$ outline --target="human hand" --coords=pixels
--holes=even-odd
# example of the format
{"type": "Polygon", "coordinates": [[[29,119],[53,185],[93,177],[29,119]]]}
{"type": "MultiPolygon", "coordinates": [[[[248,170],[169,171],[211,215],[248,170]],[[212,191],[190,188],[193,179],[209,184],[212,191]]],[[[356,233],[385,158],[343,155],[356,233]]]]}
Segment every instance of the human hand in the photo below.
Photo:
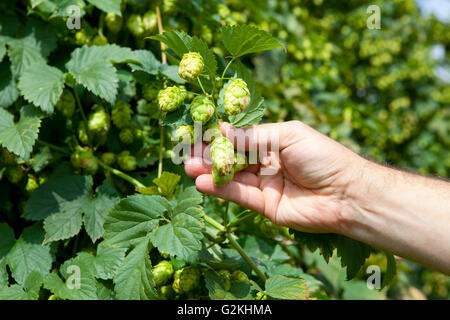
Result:
{"type": "Polygon", "coordinates": [[[252,164],[245,170],[237,173],[229,184],[219,187],[214,186],[210,166],[206,160],[195,156],[185,162],[185,171],[191,177],[196,178],[196,185],[199,191],[232,201],[261,213],[277,225],[287,226],[305,232],[325,232],[344,233],[352,214],[350,202],[349,186],[360,179],[365,160],[340,144],[299,121],[289,121],[291,122],[267,124],[237,129],[226,123],[221,123],[221,132],[237,146],[237,136],[242,135],[248,136],[245,146],[246,151],[253,146],[261,147],[270,143],[268,138],[279,137],[278,150],[269,151],[257,164],[252,164]],[[270,168],[274,173],[266,176],[263,170],[270,168]]]}

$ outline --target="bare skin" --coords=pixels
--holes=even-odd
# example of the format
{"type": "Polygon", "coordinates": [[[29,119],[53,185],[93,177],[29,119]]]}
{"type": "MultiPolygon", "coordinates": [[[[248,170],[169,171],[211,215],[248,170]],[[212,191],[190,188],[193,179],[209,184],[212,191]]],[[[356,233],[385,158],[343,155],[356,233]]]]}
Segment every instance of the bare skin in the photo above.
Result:
{"type": "MultiPolygon", "coordinates": [[[[253,146],[267,145],[267,137],[279,136],[279,153],[270,152],[268,157],[236,174],[232,182],[225,186],[215,187],[212,180],[211,167],[202,158],[194,157],[185,162],[186,174],[196,179],[196,185],[199,191],[220,197],[232,201],[256,211],[262,214],[278,225],[290,227],[300,231],[322,233],[326,232],[339,233],[412,260],[450,275],[450,183],[423,177],[388,168],[366,160],[340,144],[299,121],[292,121],[284,123],[266,124],[243,129],[248,137],[245,146],[247,150],[253,146]],[[275,168],[276,173],[271,175],[261,174],[265,168],[275,168]]],[[[223,134],[237,144],[232,138],[242,133],[226,123],[221,123],[221,129],[223,134]]]]}

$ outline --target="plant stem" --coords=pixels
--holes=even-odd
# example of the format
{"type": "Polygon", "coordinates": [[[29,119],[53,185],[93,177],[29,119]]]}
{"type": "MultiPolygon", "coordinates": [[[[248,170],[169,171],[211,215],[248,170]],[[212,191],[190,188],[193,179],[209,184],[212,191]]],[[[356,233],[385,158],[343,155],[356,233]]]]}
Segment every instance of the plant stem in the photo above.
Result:
{"type": "Polygon", "coordinates": [[[240,224],[245,221],[252,218],[257,215],[257,213],[247,209],[230,221],[228,225],[227,224],[227,229],[229,229],[235,226],[236,225],[240,224]],[[250,214],[245,214],[248,213],[250,214]]]}
{"type": "Polygon", "coordinates": [[[238,252],[241,256],[254,271],[263,282],[266,282],[267,278],[264,274],[255,264],[251,259],[245,252],[243,249],[236,240],[235,241],[230,233],[226,233],[226,236],[230,243],[238,252]]]}
{"type": "MultiPolygon", "coordinates": [[[[159,121],[160,127],[160,147],[159,152],[158,173],[158,179],[161,175],[163,170],[163,157],[164,135],[164,126],[163,126],[161,121],[159,121]]],[[[156,12],[157,18],[158,30],[160,34],[163,34],[163,25],[161,13],[159,5],[156,5],[156,12]]],[[[160,41],[161,53],[161,59],[163,64],[167,64],[167,57],[165,51],[166,47],[164,43],[160,41]]]]}
{"type": "Polygon", "coordinates": [[[107,165],[97,158],[98,164],[106,170],[107,170],[119,177],[127,181],[133,185],[138,188],[145,188],[145,185],[144,185],[140,182],[132,177],[117,169],[111,167],[107,165]]]}
{"type": "Polygon", "coordinates": [[[47,142],[41,140],[37,140],[38,143],[43,145],[60,152],[65,154],[70,155],[70,152],[67,150],[63,148],[59,147],[47,142]]]}
{"type": "Polygon", "coordinates": [[[200,79],[201,78],[197,78],[199,84],[204,94],[204,95],[208,96],[208,95],[205,90],[200,79]]]}
{"type": "Polygon", "coordinates": [[[233,61],[234,63],[235,58],[233,57],[227,65],[223,72],[222,77],[221,75],[222,80],[225,76],[228,69],[232,63],[233,61]]]}
{"type": "Polygon", "coordinates": [[[225,232],[225,234],[230,243],[238,252],[241,256],[247,263],[255,272],[262,281],[264,282],[268,279],[267,278],[264,274],[255,264],[251,259],[245,252],[241,246],[234,239],[231,234],[226,231],[226,228],[215,220],[205,214],[203,217],[204,220],[220,231],[225,232]]]}
{"type": "MultiPolygon", "coordinates": [[[[87,118],[84,111],[82,106],[77,92],[76,87],[73,88],[73,90],[76,101],[77,104],[81,114],[85,127],[86,133],[88,129],[88,123],[87,118]]],[[[88,144],[91,148],[91,144],[89,135],[87,135],[88,140],[88,144]]]]}

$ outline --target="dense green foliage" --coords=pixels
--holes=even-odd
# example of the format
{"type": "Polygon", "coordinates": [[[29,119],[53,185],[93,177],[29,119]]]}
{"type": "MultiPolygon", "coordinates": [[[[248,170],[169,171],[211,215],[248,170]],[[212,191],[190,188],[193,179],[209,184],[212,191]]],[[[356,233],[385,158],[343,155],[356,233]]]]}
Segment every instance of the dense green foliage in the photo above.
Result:
{"type": "Polygon", "coordinates": [[[432,18],[423,18],[412,0],[364,1],[276,0],[162,0],[13,0],[0,4],[0,299],[318,299],[449,298],[449,277],[335,234],[306,234],[274,226],[269,220],[234,204],[199,193],[181,167],[171,162],[172,148],[186,132],[191,135],[192,116],[214,128],[219,117],[238,127],[259,123],[299,119],[364,155],[405,169],[447,177],[450,169],[450,86],[435,75],[436,68],[448,65],[450,26],[432,18]],[[383,290],[368,290],[366,266],[378,265],[382,270],[383,290]],[[381,30],[366,28],[367,8],[369,4],[378,4],[382,10],[381,30]],[[248,87],[234,92],[235,97],[250,97],[250,104],[243,106],[226,95],[232,77],[243,79],[248,87]],[[66,8],[75,4],[80,8],[81,30],[70,30],[65,23],[73,20],[66,8]],[[198,64],[191,70],[188,63],[179,75],[178,65],[185,53],[199,52],[203,66],[199,65],[198,54],[188,56],[198,64]],[[441,60],[433,59],[429,52],[438,43],[447,51],[441,60]],[[165,33],[159,34],[157,9],[160,9],[165,33]],[[202,96],[203,92],[212,93],[206,107],[202,96]],[[215,114],[203,119],[210,103],[215,114]],[[160,43],[168,47],[166,65],[160,43]]]}

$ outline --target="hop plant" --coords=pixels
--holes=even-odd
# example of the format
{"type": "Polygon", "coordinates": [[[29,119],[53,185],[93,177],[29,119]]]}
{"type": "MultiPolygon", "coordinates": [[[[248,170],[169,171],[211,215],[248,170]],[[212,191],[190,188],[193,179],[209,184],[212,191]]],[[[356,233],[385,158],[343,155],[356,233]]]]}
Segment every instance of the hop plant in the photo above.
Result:
{"type": "Polygon", "coordinates": [[[225,90],[224,97],[224,107],[227,115],[235,115],[240,113],[247,108],[250,102],[250,93],[247,86],[246,82],[239,78],[231,81],[225,90]]]}
{"type": "Polygon", "coordinates": [[[209,122],[211,123],[208,123],[205,129],[205,131],[203,135],[203,141],[209,143],[213,142],[215,138],[223,136],[218,123],[214,122],[209,122]]]}
{"type": "Polygon", "coordinates": [[[84,30],[81,30],[75,33],[75,41],[77,45],[86,45],[90,44],[90,37],[86,34],[84,30]]]}
{"type": "Polygon", "coordinates": [[[213,115],[215,111],[215,107],[213,103],[207,96],[203,95],[198,95],[200,96],[195,97],[190,106],[190,113],[193,120],[197,122],[201,122],[202,124],[206,124],[211,118],[213,115]]]}
{"type": "Polygon", "coordinates": [[[248,161],[247,157],[244,153],[238,152],[237,151],[234,155],[235,168],[235,172],[238,172],[244,170],[248,165],[248,161]]]}
{"type": "Polygon", "coordinates": [[[230,140],[225,137],[219,137],[214,140],[211,147],[211,158],[213,162],[213,168],[212,173],[214,185],[219,186],[225,185],[229,183],[233,178],[234,174],[234,149],[233,145],[230,140]]]}
{"type": "Polygon", "coordinates": [[[176,270],[174,276],[174,281],[172,287],[175,292],[179,294],[186,293],[194,289],[197,285],[200,279],[200,274],[197,269],[190,266],[189,266],[176,270]]]}
{"type": "Polygon", "coordinates": [[[119,166],[122,170],[127,171],[133,171],[136,169],[137,163],[136,159],[134,156],[130,155],[130,152],[128,151],[123,151],[118,155],[117,160],[119,166]]]}
{"type": "Polygon", "coordinates": [[[12,166],[7,169],[6,174],[8,179],[12,184],[16,184],[20,182],[24,176],[25,175],[25,171],[19,166],[12,166]]]}
{"type": "Polygon", "coordinates": [[[62,112],[65,116],[69,118],[73,116],[76,105],[76,103],[75,99],[73,95],[68,89],[64,89],[58,101],[55,106],[56,109],[62,112]]]}
{"type": "Polygon", "coordinates": [[[108,39],[103,35],[98,35],[93,38],[92,43],[94,45],[102,46],[108,44],[108,39]]]}
{"type": "Polygon", "coordinates": [[[28,173],[28,178],[26,186],[25,185],[25,190],[30,193],[31,193],[39,187],[39,185],[36,178],[33,175],[29,174],[28,173]]]}
{"type": "Polygon", "coordinates": [[[164,285],[159,288],[159,292],[162,297],[166,299],[171,299],[174,295],[175,292],[174,291],[171,285],[164,285]]]}
{"type": "Polygon", "coordinates": [[[88,144],[89,140],[89,139],[86,128],[84,122],[80,122],[78,126],[77,134],[79,139],[81,143],[85,145],[88,144]]]}
{"type": "Polygon", "coordinates": [[[157,99],[158,94],[161,89],[160,83],[156,81],[154,81],[144,84],[143,88],[142,89],[142,94],[145,99],[149,101],[153,101],[153,100],[157,99]]]}
{"type": "Polygon", "coordinates": [[[231,274],[228,270],[224,269],[223,269],[218,271],[218,274],[220,278],[222,283],[225,290],[226,291],[230,290],[231,286],[231,274]]]}
{"type": "Polygon", "coordinates": [[[123,20],[122,17],[113,13],[107,13],[105,17],[105,23],[108,30],[113,34],[117,34],[119,33],[121,29],[123,24],[123,20]]]}
{"type": "Polygon", "coordinates": [[[192,125],[182,125],[178,127],[177,127],[173,134],[174,140],[180,142],[184,142],[189,141],[189,143],[193,144],[194,142],[194,129],[192,125]]]}
{"type": "Polygon", "coordinates": [[[160,91],[158,95],[158,102],[161,110],[166,112],[170,112],[175,110],[178,109],[183,102],[185,97],[182,90],[177,86],[173,86],[171,87],[167,87],[167,88],[160,91]]]}
{"type": "Polygon", "coordinates": [[[178,68],[178,73],[180,77],[187,81],[191,81],[196,79],[202,72],[204,67],[203,59],[199,52],[190,52],[184,54],[178,68]]]}
{"type": "Polygon", "coordinates": [[[121,129],[130,125],[131,125],[133,111],[132,110],[130,104],[127,103],[123,101],[119,100],[115,105],[111,113],[111,118],[113,123],[117,128],[121,129]]]}
{"type": "Polygon", "coordinates": [[[88,122],[88,134],[100,143],[104,143],[106,140],[106,135],[110,128],[110,119],[109,115],[105,110],[103,106],[99,104],[95,104],[92,109],[93,112],[89,115],[88,122]]]}
{"type": "Polygon", "coordinates": [[[236,270],[232,273],[231,278],[232,283],[241,283],[250,284],[250,281],[246,273],[243,272],[239,270],[236,270]]]}
{"type": "Polygon", "coordinates": [[[174,270],[173,266],[171,262],[167,260],[163,260],[153,267],[152,271],[154,278],[155,284],[158,288],[159,287],[167,283],[171,278],[174,272],[174,270]]]}
{"type": "Polygon", "coordinates": [[[127,21],[127,27],[130,32],[136,37],[139,37],[143,35],[145,30],[143,20],[140,14],[131,14],[127,21]]]}
{"type": "Polygon", "coordinates": [[[133,143],[134,139],[133,130],[129,128],[125,128],[120,131],[119,136],[120,141],[126,144],[130,144],[133,143]]]}
{"type": "Polygon", "coordinates": [[[98,169],[98,165],[97,160],[93,154],[92,150],[90,148],[86,147],[77,146],[75,151],[72,155],[71,158],[71,162],[74,168],[83,170],[88,174],[92,175],[96,173],[98,169]]]}
{"type": "Polygon", "coordinates": [[[114,153],[110,152],[106,152],[102,154],[101,157],[102,162],[106,164],[107,165],[111,165],[116,161],[116,157],[114,153]]]}
{"type": "Polygon", "coordinates": [[[142,18],[142,25],[144,30],[144,34],[147,35],[149,35],[155,33],[157,28],[157,18],[156,14],[153,10],[149,10],[151,11],[146,12],[142,18]]]}

